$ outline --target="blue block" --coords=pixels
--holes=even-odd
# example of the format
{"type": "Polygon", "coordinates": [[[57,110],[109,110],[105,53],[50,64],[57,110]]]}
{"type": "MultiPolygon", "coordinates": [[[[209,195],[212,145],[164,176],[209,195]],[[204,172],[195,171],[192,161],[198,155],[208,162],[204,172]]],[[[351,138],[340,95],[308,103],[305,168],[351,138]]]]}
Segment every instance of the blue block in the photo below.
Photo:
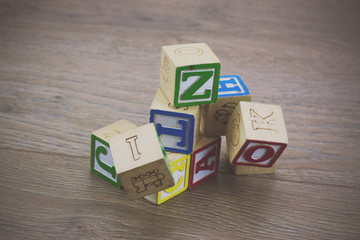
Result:
{"type": "Polygon", "coordinates": [[[219,98],[223,97],[240,96],[246,95],[250,95],[250,91],[242,80],[239,75],[229,75],[227,76],[220,76],[218,95],[219,98]]]}
{"type": "Polygon", "coordinates": [[[187,154],[192,153],[193,149],[195,119],[193,115],[175,112],[155,109],[150,110],[150,122],[155,124],[156,129],[159,136],[163,144],[166,151],[187,154]]]}

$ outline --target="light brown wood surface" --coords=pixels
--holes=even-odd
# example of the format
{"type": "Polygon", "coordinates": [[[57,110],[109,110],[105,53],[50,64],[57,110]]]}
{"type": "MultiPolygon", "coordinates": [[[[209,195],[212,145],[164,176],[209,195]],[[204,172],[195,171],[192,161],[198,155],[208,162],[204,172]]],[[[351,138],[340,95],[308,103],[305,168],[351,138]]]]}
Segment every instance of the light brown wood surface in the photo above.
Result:
{"type": "Polygon", "coordinates": [[[158,1],[0,1],[0,239],[285,239],[358,239],[360,234],[360,94],[360,28],[360,1],[158,1]],[[121,119],[126,119],[139,126],[149,123],[149,107],[159,86],[161,46],[205,41],[222,62],[221,74],[238,74],[244,79],[251,92],[253,101],[282,106],[290,144],[279,160],[275,175],[251,176],[236,176],[232,174],[222,145],[219,174],[157,207],[144,199],[131,201],[124,192],[90,171],[90,132],[121,119]]]}

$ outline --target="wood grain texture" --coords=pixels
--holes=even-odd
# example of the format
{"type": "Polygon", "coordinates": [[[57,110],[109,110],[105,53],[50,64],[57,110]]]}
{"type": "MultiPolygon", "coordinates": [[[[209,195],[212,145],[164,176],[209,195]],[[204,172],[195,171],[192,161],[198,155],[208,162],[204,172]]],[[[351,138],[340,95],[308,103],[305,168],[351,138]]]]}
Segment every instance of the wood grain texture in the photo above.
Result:
{"type": "Polygon", "coordinates": [[[86,1],[19,1],[0,1],[0,239],[11,239],[203,239],[357,239],[360,234],[360,120],[360,67],[360,31],[358,26],[360,5],[358,1],[232,1],[86,1]],[[282,106],[289,139],[289,146],[279,159],[276,174],[263,176],[234,176],[225,157],[225,141],[223,141],[219,172],[217,176],[157,207],[144,199],[133,201],[128,199],[125,193],[91,172],[89,165],[91,132],[120,119],[127,119],[139,126],[148,123],[150,106],[159,84],[161,46],[205,41],[222,62],[221,75],[239,74],[250,89],[253,101],[282,106]]]}

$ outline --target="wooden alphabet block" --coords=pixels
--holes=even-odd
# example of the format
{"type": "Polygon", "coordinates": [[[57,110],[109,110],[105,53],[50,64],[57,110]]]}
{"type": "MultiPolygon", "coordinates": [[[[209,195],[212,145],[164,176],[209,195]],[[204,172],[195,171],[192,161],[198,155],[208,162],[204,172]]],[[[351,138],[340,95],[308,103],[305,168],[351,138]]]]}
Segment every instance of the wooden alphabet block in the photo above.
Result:
{"type": "Polygon", "coordinates": [[[150,122],[154,123],[158,134],[167,152],[168,151],[186,154],[190,154],[193,150],[194,143],[197,141],[199,135],[200,121],[200,110],[199,106],[175,107],[167,100],[161,89],[158,89],[151,106],[150,115],[150,122]]]}
{"type": "Polygon", "coordinates": [[[137,126],[126,120],[122,119],[95,131],[91,135],[91,152],[90,163],[91,171],[97,174],[112,183],[116,186],[120,187],[120,182],[117,177],[109,145],[109,138],[110,138],[118,134],[120,134],[132,129],[136,128],[137,126]]]}
{"type": "Polygon", "coordinates": [[[216,102],[218,92],[220,68],[221,65],[219,60],[206,43],[195,43],[193,44],[172,45],[162,47],[160,81],[160,87],[172,105],[176,107],[206,104],[216,102]]]}
{"type": "Polygon", "coordinates": [[[190,180],[189,187],[191,188],[195,186],[218,173],[219,160],[221,144],[221,137],[207,137],[203,136],[200,141],[196,145],[195,150],[192,155],[192,161],[190,173],[190,180]]]}
{"type": "Polygon", "coordinates": [[[189,174],[191,155],[187,155],[167,152],[170,167],[175,180],[175,185],[172,187],[144,197],[154,204],[159,205],[168,200],[183,192],[188,189],[189,174]]]}
{"type": "Polygon", "coordinates": [[[109,143],[117,175],[124,189],[130,198],[137,199],[161,190],[174,186],[174,181],[168,162],[166,153],[157,134],[153,123],[150,123],[115,136],[109,139],[109,143]]]}
{"type": "Polygon", "coordinates": [[[261,174],[270,173],[274,170],[269,170],[280,156],[288,144],[288,139],[283,114],[280,106],[249,102],[240,102],[235,108],[231,117],[227,124],[227,129],[226,138],[227,142],[229,159],[231,164],[236,165],[234,168],[236,173],[245,174],[261,174]],[[258,167],[252,171],[250,167],[258,167]],[[244,170],[240,170],[242,166],[245,166],[244,170]]]}
{"type": "Polygon", "coordinates": [[[204,113],[204,119],[207,119],[204,122],[204,134],[207,136],[221,136],[226,134],[226,124],[232,113],[235,108],[240,101],[251,101],[251,97],[250,92],[241,78],[237,75],[229,75],[227,76],[221,76],[220,78],[218,94],[218,99],[216,103],[208,104],[203,107],[204,113]]]}

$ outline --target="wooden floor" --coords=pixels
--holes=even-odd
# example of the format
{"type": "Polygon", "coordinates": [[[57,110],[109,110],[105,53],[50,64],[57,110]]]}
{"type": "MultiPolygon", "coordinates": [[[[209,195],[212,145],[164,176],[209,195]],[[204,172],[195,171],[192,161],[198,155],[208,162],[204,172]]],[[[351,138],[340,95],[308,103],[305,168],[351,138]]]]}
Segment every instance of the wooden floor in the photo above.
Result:
{"type": "Polygon", "coordinates": [[[360,239],[360,26],[360,1],[266,1],[156,1],[49,1],[1,1],[0,6],[0,239],[259,239],[360,239]],[[155,206],[143,199],[132,201],[123,192],[90,171],[90,132],[124,117],[140,126],[148,122],[150,104],[159,85],[160,59],[160,46],[205,41],[222,61],[221,75],[240,74],[253,94],[253,101],[281,105],[283,109],[289,138],[289,145],[279,160],[276,175],[236,176],[232,174],[225,155],[226,145],[223,141],[219,172],[217,176],[159,206],[155,206]]]}

